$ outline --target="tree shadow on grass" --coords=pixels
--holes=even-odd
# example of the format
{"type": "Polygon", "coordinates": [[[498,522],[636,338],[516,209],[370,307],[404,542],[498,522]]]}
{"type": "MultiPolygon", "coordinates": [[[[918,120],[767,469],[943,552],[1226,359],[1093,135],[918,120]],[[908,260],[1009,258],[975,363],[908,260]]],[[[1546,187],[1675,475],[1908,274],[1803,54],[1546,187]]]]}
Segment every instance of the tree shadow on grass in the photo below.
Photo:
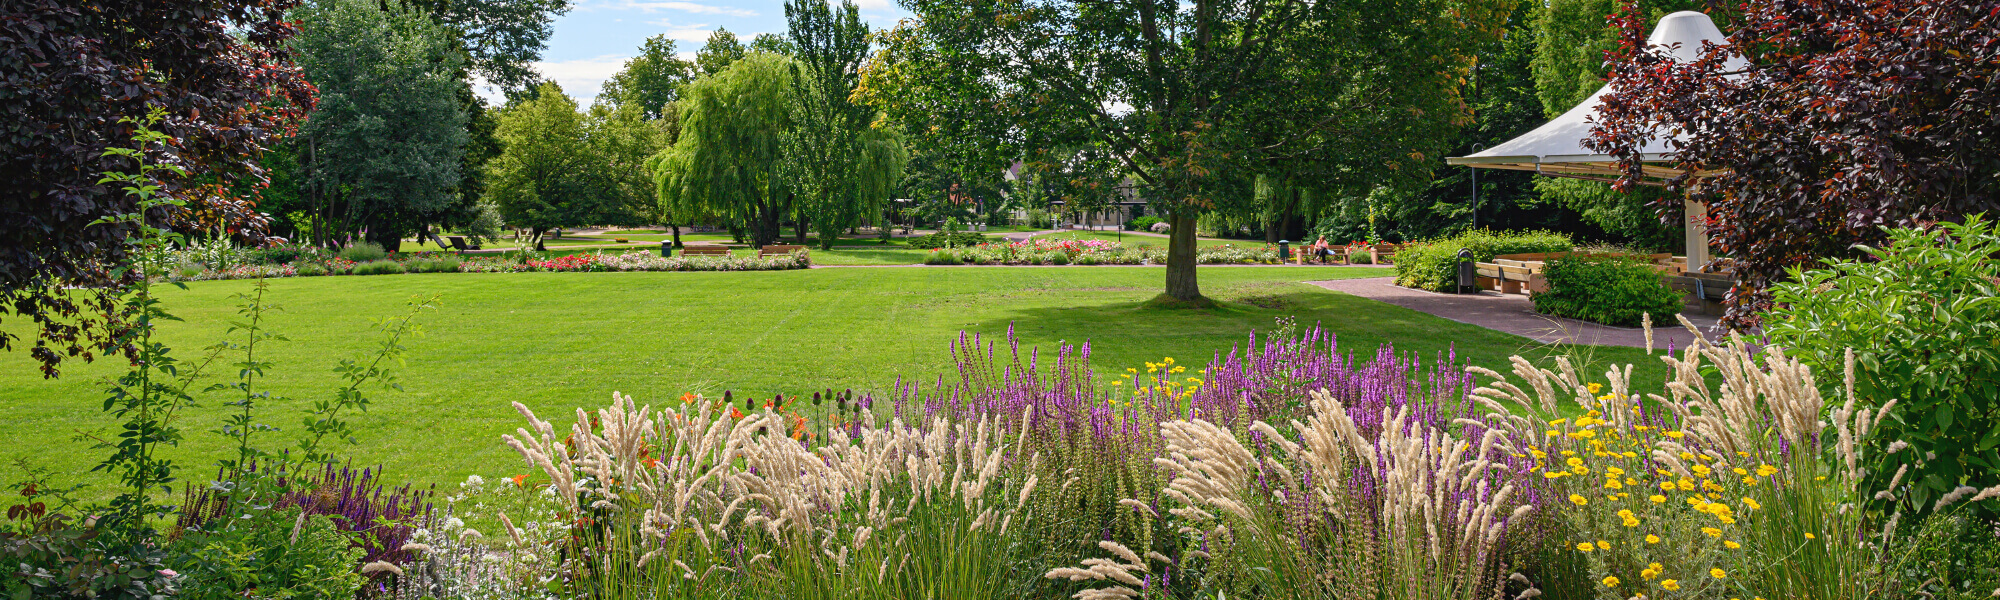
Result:
{"type": "MultiPolygon", "coordinates": [[[[1341,352],[1365,360],[1384,347],[1428,361],[1455,357],[1463,364],[1477,365],[1505,373],[1511,371],[1510,356],[1520,355],[1550,368],[1556,355],[1576,356],[1579,348],[1554,348],[1528,339],[1310,285],[1281,282],[1257,282],[1210,289],[1211,307],[1179,308],[1150,299],[1066,302],[1056,306],[1025,307],[1007,312],[1003,319],[968,328],[990,340],[1002,342],[1010,323],[1025,352],[1031,345],[1048,354],[1060,343],[1091,344],[1092,362],[1101,376],[1124,372],[1125,368],[1171,356],[1190,369],[1214,356],[1244,347],[1254,330],[1260,338],[1277,329],[1279,317],[1294,318],[1299,328],[1323,327],[1335,335],[1341,352]]],[[[1667,374],[1665,366],[1636,348],[1582,346],[1600,381],[1604,364],[1635,364],[1634,390],[1659,389],[1667,374]]]]}

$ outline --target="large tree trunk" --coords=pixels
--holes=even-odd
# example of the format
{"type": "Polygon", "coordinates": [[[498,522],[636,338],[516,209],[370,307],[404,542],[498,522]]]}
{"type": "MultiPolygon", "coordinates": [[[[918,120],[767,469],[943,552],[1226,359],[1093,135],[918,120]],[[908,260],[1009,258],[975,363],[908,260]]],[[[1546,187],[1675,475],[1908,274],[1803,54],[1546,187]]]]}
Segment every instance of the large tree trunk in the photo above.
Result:
{"type": "Polygon", "coordinates": [[[681,238],[681,232],[680,227],[676,224],[670,225],[672,231],[673,247],[678,248],[684,248],[681,238]]]}
{"type": "Polygon", "coordinates": [[[803,246],[807,243],[807,235],[809,224],[809,220],[805,215],[800,215],[795,222],[795,244],[803,246]]]}
{"type": "Polygon", "coordinates": [[[1184,213],[1175,213],[1170,217],[1171,233],[1166,272],[1166,296],[1173,300],[1181,302],[1198,302],[1202,300],[1198,285],[1196,269],[1196,217],[1184,213]]]}

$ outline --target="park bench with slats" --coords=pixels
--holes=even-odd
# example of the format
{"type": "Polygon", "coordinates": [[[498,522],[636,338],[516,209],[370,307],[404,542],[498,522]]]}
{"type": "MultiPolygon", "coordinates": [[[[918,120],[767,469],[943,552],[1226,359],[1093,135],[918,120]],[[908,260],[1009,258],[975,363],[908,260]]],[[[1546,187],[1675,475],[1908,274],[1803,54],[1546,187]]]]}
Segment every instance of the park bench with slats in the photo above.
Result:
{"type": "Polygon", "coordinates": [[[686,246],[682,252],[682,256],[718,256],[725,257],[730,256],[731,252],[729,248],[720,246],[686,246]]]}
{"type": "Polygon", "coordinates": [[[799,245],[766,245],[759,250],[758,258],[768,258],[776,256],[787,256],[796,251],[804,251],[806,247],[799,245]]]}

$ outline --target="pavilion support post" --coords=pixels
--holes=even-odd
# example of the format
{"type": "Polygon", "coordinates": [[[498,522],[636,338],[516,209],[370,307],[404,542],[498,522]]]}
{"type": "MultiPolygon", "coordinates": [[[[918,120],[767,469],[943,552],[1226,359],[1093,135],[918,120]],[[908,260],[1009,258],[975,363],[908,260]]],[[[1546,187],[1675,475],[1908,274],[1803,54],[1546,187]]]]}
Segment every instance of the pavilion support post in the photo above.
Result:
{"type": "Polygon", "coordinates": [[[1689,199],[1684,201],[1687,268],[1692,272],[1700,272],[1711,259],[1710,252],[1710,239],[1705,226],[1707,209],[1704,203],[1689,199]]]}

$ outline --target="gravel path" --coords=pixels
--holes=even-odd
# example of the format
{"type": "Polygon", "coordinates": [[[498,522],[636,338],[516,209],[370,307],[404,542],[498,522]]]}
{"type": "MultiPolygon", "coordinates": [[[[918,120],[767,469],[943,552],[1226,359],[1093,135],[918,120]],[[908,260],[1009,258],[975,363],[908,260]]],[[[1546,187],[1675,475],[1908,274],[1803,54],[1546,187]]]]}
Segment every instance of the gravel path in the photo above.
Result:
{"type": "MultiPolygon", "coordinates": [[[[1326,289],[1380,301],[1460,322],[1530,338],[1538,342],[1645,347],[1645,336],[1642,329],[1613,327],[1536,313],[1526,296],[1485,291],[1475,294],[1443,294],[1394,286],[1392,277],[1307,282],[1326,289]]],[[[1677,349],[1687,346],[1695,336],[1677,323],[1655,323],[1654,348],[1665,349],[1670,342],[1677,349]]],[[[1688,319],[1702,329],[1712,342],[1720,339],[1713,331],[1717,322],[1714,316],[1687,314],[1688,319]]]]}

